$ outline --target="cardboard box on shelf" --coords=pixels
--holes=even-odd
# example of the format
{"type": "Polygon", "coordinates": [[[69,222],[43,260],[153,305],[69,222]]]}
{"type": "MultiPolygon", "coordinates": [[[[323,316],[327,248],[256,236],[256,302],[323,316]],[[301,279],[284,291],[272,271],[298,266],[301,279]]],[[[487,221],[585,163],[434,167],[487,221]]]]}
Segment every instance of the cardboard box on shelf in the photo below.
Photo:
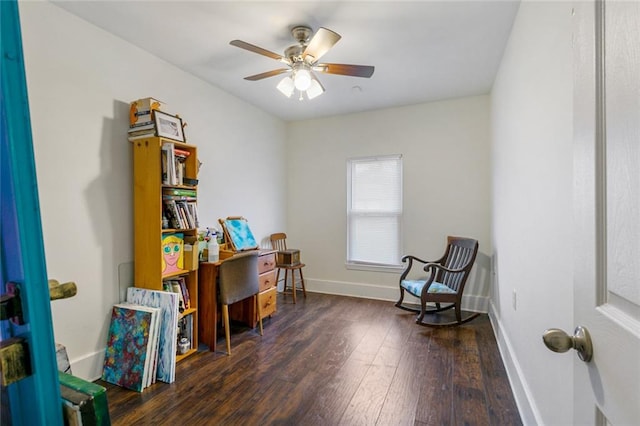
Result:
{"type": "Polygon", "coordinates": [[[199,265],[199,245],[195,238],[185,238],[184,251],[184,269],[191,271],[198,269],[199,265]]]}

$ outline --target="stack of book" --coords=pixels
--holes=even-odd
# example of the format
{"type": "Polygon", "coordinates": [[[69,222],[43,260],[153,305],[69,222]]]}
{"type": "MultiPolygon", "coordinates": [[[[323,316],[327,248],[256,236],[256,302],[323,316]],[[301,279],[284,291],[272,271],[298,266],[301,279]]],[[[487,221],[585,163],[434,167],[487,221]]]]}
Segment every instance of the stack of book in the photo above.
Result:
{"type": "Polygon", "coordinates": [[[151,137],[156,135],[156,128],[153,115],[153,111],[160,108],[162,103],[154,98],[144,98],[130,103],[130,127],[128,133],[128,140],[131,141],[143,138],[151,137]]]}
{"type": "Polygon", "coordinates": [[[155,123],[152,121],[147,123],[139,125],[134,125],[129,129],[128,134],[128,140],[131,141],[155,136],[155,123]]]}
{"type": "Polygon", "coordinates": [[[162,198],[164,207],[163,212],[169,221],[170,227],[176,229],[193,229],[198,228],[199,222],[197,210],[196,196],[197,190],[173,188],[163,188],[162,198]]]}
{"type": "Polygon", "coordinates": [[[163,291],[175,293],[178,297],[179,305],[179,312],[181,313],[185,310],[191,308],[191,301],[186,282],[184,277],[176,277],[176,278],[165,280],[163,282],[163,291]]]}
{"type": "Polygon", "coordinates": [[[102,380],[117,385],[140,392],[155,382],[157,374],[160,325],[162,321],[161,309],[147,306],[126,303],[113,306],[103,369],[102,380]]]}
{"type": "Polygon", "coordinates": [[[175,147],[175,143],[165,142],[162,146],[161,156],[162,176],[162,183],[166,185],[172,185],[176,186],[181,185],[185,185],[186,160],[191,153],[189,151],[175,147]]]}

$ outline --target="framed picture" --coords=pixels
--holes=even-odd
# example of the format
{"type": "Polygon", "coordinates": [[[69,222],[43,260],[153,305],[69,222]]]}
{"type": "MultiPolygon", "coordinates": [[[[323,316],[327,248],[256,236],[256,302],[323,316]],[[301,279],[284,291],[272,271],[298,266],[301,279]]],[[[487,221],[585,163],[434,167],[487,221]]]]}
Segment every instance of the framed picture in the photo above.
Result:
{"type": "Polygon", "coordinates": [[[157,136],[171,139],[182,142],[185,142],[183,131],[182,122],[180,118],[163,112],[158,110],[154,110],[154,116],[157,136]]]}

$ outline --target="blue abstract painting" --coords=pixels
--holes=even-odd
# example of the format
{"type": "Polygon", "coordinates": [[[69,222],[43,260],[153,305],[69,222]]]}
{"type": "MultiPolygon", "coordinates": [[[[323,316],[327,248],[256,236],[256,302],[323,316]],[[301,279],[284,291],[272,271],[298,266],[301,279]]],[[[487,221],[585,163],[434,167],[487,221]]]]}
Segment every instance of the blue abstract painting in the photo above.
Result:
{"type": "Polygon", "coordinates": [[[103,380],[132,390],[141,391],[145,386],[145,363],[148,368],[148,349],[152,319],[152,313],[121,305],[115,305],[112,310],[112,314],[103,369],[103,380]]]}
{"type": "Polygon", "coordinates": [[[245,219],[227,219],[223,221],[225,227],[236,251],[240,251],[254,249],[258,248],[258,245],[245,219]]]}
{"type": "Polygon", "coordinates": [[[127,302],[161,309],[160,318],[161,323],[159,329],[159,348],[157,366],[157,379],[167,383],[173,383],[175,380],[175,370],[177,346],[178,308],[178,293],[159,291],[131,287],[127,289],[127,302]]]}

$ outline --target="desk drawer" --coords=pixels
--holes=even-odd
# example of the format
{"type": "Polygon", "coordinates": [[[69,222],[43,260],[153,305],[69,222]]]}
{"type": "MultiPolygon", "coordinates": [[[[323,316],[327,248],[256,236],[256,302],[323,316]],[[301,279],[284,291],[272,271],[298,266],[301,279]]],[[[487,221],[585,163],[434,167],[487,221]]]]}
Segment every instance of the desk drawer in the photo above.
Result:
{"type": "Polygon", "coordinates": [[[268,290],[276,285],[276,270],[272,270],[259,275],[259,290],[260,292],[268,290]]]}
{"type": "Polygon", "coordinates": [[[259,256],[258,261],[258,273],[261,274],[268,271],[275,269],[276,262],[275,253],[271,253],[269,254],[259,256]]]}
{"type": "Polygon", "coordinates": [[[276,310],[276,298],[277,292],[275,286],[269,290],[259,293],[258,298],[259,296],[259,301],[261,308],[262,317],[271,316],[276,310]]]}

